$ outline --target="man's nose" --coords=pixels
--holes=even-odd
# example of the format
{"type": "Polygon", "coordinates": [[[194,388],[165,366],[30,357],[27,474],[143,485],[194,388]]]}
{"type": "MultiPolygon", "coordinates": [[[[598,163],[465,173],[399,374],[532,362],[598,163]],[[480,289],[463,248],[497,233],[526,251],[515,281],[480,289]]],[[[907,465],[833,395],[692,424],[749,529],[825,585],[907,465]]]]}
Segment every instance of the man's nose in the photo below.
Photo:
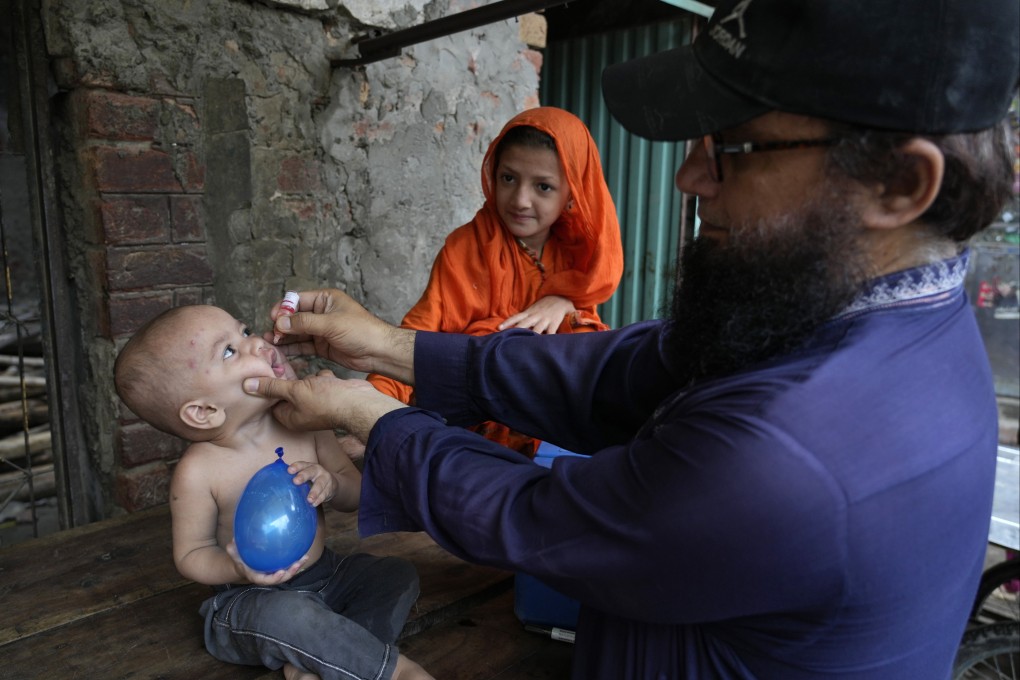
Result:
{"type": "Polygon", "coordinates": [[[689,140],[688,145],[694,145],[692,150],[687,156],[675,175],[675,184],[678,190],[689,195],[705,196],[714,194],[718,190],[719,183],[714,180],[709,170],[709,162],[708,153],[704,145],[698,140],[689,140]]]}

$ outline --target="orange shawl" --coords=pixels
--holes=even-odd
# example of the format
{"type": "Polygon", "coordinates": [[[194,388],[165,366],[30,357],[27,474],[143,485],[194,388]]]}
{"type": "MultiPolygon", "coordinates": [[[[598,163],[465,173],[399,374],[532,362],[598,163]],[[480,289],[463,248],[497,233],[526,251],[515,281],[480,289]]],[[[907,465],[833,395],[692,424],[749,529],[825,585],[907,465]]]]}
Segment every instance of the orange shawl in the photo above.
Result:
{"type": "MultiPolygon", "coordinates": [[[[615,206],[604,178],[598,149],[584,123],[568,111],[551,107],[540,107],[522,112],[509,121],[490,144],[482,163],[481,176],[485,202],[472,221],[451,232],[434,262],[426,290],[401,323],[402,328],[481,335],[496,332],[503,320],[531,306],[541,297],[556,295],[570,299],[578,311],[564,319],[557,333],[607,329],[597,314],[596,306],[606,301],[617,288],[623,269],[623,250],[615,206]],[[494,206],[495,151],[506,132],[516,126],[532,126],[553,137],[572,195],[573,209],[565,210],[553,225],[541,259],[546,271],[544,278],[532,259],[504,227],[494,206]]],[[[381,391],[409,404],[414,390],[407,385],[373,374],[368,379],[381,391]]],[[[491,439],[508,443],[490,431],[485,433],[491,439]]]]}

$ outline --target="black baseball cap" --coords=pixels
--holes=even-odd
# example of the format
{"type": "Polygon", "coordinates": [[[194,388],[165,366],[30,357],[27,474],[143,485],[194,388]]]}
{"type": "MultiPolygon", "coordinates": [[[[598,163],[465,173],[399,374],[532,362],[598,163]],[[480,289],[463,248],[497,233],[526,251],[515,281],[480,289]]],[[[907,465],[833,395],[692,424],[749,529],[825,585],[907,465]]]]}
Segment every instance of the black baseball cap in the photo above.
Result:
{"type": "Polygon", "coordinates": [[[1020,77],[1020,0],[721,0],[705,28],[691,44],[607,67],[602,76],[603,95],[611,113],[631,133],[653,140],[690,140],[740,123],[774,109],[886,130],[934,134],[975,131],[994,126],[1006,114],[1020,77]]]}

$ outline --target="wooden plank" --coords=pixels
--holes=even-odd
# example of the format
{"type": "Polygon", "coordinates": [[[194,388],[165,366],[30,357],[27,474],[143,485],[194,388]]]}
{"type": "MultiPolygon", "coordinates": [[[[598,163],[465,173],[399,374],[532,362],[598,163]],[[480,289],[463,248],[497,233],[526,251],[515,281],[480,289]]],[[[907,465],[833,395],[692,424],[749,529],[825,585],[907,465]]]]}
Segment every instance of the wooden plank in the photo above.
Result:
{"type": "MultiPolygon", "coordinates": [[[[0,678],[14,680],[35,677],[131,678],[137,680],[271,680],[278,680],[281,674],[261,667],[248,667],[218,662],[205,651],[202,642],[202,622],[196,610],[209,591],[195,584],[112,610],[0,647],[0,678]]],[[[568,678],[573,646],[526,631],[513,615],[512,591],[506,591],[503,595],[465,610],[461,615],[399,642],[399,649],[441,680],[551,680],[568,678]]]]}
{"type": "MultiPolygon", "coordinates": [[[[51,669],[56,677],[179,678],[254,677],[262,677],[266,669],[245,669],[217,662],[204,651],[198,606],[211,590],[180,577],[172,562],[169,510],[166,505],[0,549],[0,658],[0,678],[45,677],[51,669]]],[[[357,515],[326,511],[329,546],[336,551],[400,556],[413,561],[419,573],[422,592],[403,634],[407,637],[454,619],[511,589],[511,573],[467,563],[449,554],[423,533],[386,534],[363,540],[357,536],[357,515]]]]}
{"type": "Polygon", "coordinates": [[[513,614],[513,592],[509,592],[469,609],[461,616],[448,620],[417,635],[400,640],[400,651],[417,662],[439,680],[563,680],[569,678],[573,648],[572,644],[555,641],[548,637],[527,631],[513,614]]]}
{"type": "Polygon", "coordinates": [[[264,667],[245,667],[219,662],[205,651],[198,607],[209,592],[205,586],[191,585],[122,606],[109,609],[64,625],[51,628],[0,647],[0,678],[15,680],[30,678],[116,678],[180,680],[243,680],[260,677],[268,672],[264,667]]]}
{"type": "Polygon", "coordinates": [[[182,587],[190,582],[177,575],[171,556],[169,518],[166,506],[156,508],[17,544],[0,550],[0,645],[128,603],[182,587]]]}

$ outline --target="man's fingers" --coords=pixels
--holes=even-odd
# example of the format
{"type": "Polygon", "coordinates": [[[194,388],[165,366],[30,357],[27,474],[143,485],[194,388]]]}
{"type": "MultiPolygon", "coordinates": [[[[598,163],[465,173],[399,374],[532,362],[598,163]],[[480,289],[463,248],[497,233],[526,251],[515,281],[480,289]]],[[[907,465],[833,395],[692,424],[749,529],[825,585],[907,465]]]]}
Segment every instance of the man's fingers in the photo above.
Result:
{"type": "Polygon", "coordinates": [[[328,314],[308,312],[298,312],[292,315],[278,318],[276,324],[276,330],[288,335],[308,335],[318,337],[330,335],[331,326],[335,323],[328,314]]]}
{"type": "Polygon", "coordinates": [[[261,378],[249,378],[244,380],[243,385],[244,391],[249,394],[270,398],[277,398],[286,399],[290,393],[290,384],[292,381],[263,377],[261,378]]]}

